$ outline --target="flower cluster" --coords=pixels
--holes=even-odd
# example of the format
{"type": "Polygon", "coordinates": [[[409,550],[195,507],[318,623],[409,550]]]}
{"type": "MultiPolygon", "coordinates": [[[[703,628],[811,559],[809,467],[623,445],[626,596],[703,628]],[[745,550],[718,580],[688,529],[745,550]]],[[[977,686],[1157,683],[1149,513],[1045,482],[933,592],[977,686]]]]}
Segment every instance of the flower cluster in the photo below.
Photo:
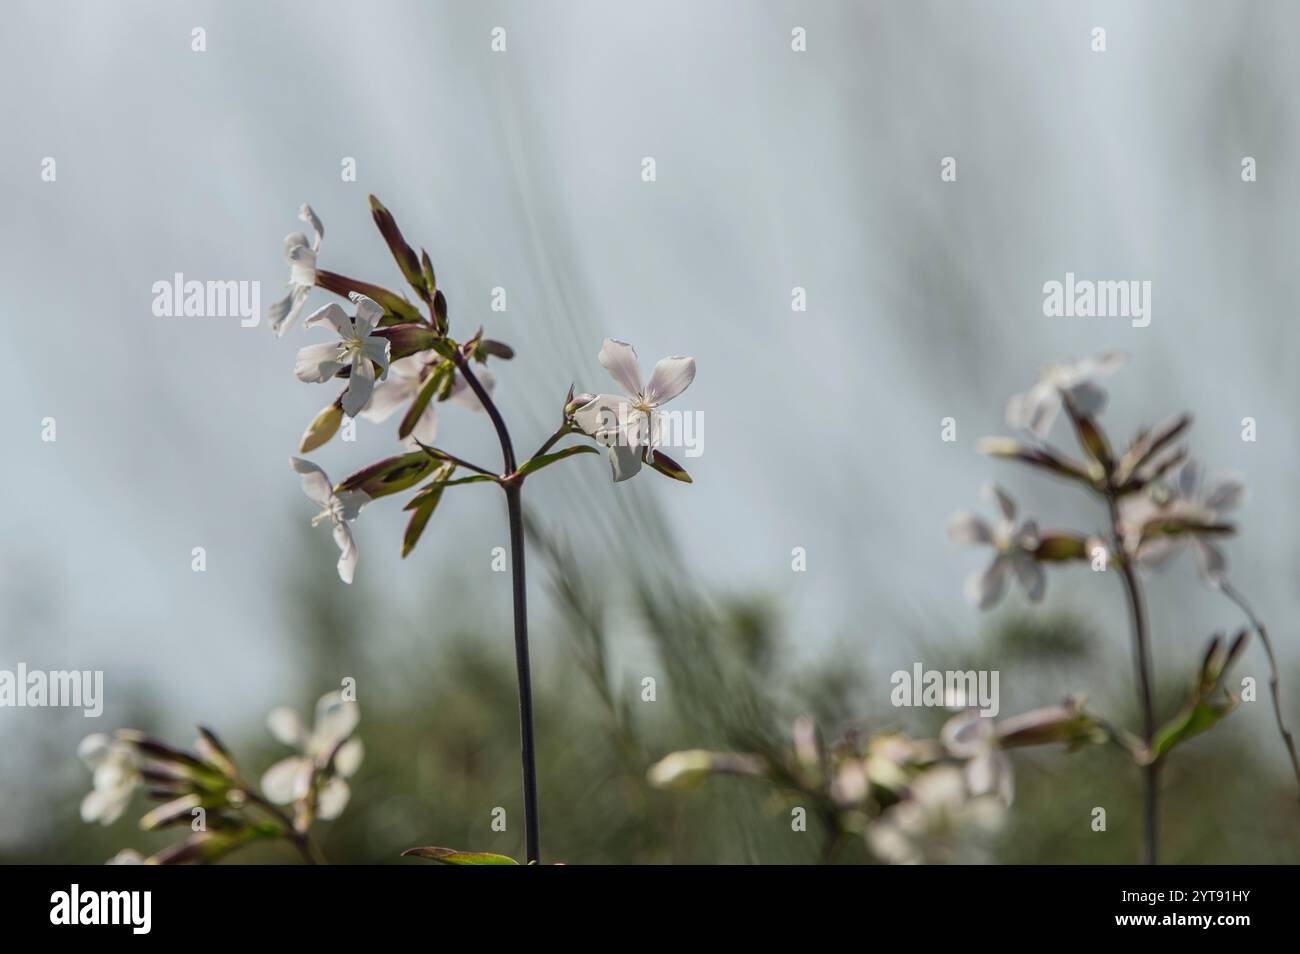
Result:
{"type": "Polygon", "coordinates": [[[372,218],[419,304],[389,289],[319,268],[317,260],[324,227],[311,207],[304,205],[299,217],[310,223],[316,237],[310,244],[302,232],[288,235],[283,245],[290,268],[289,294],[270,309],[269,324],[281,336],[297,320],[315,286],[347,298],[355,308],[351,315],[336,302],[320,307],[303,322],[305,329],[328,328],[335,338],[300,349],[294,374],[305,383],[342,382],[342,391],[307,425],[298,452],[309,453],[329,442],[348,418],[383,423],[405,407],[396,434],[404,450],[331,485],[320,467],[296,456],[291,462],[311,500],[323,509],[313,523],[328,519],[341,552],[337,570],[342,581],[352,583],[357,565],[357,546],[349,525],[372,499],[413,490],[405,509],[411,514],[401,545],[403,557],[413,550],[447,488],[484,481],[517,488],[527,476],[568,457],[597,450],[581,444],[552,450],[566,435],[584,436],[607,449],[615,482],[630,478],[645,464],[674,479],[691,482],[686,470],[662,452],[659,408],[687,388],[696,374],[693,358],[670,357],[660,361],[645,384],[632,346],[607,338],[598,358],[625,392],[620,395],[567,393],[558,429],[529,460],[517,464],[494,400],[495,376],[482,364],[515,356],[510,345],[484,337],[482,329],[463,342],[451,337],[446,294],[439,288],[428,251],[416,255],[387,209],[371,195],[372,218]],[[473,410],[485,411],[504,440],[505,468],[500,472],[471,463],[432,445],[437,437],[437,404],[449,400],[473,410]]]}
{"type": "Polygon", "coordinates": [[[93,775],[93,788],[80,803],[83,821],[110,825],[120,818],[140,789],[159,804],[140,818],[139,827],[146,832],[188,825],[191,834],[147,858],[130,848],[119,853],[111,863],[183,864],[216,862],[240,847],[260,841],[284,840],[294,845],[308,862],[320,860],[310,834],[314,821],[339,817],[350,796],[345,778],[355,773],[362,759],[361,741],[351,737],[359,719],[359,708],[336,691],[319,699],[315,726],[308,732],[291,709],[275,709],[267,719],[276,738],[298,749],[300,753],[276,763],[263,775],[261,790],[246,781],[229,750],[210,729],[199,727],[197,740],[190,749],[182,749],[134,730],[87,736],[77,751],[93,775]],[[292,818],[276,806],[293,805],[292,818]]]}
{"type": "Polygon", "coordinates": [[[689,790],[715,774],[748,777],[775,789],[783,805],[805,808],[827,828],[827,858],[848,839],[858,839],[878,861],[897,864],[983,860],[983,849],[989,837],[998,831],[1013,797],[1013,772],[1006,750],[1040,744],[1078,745],[1110,741],[1110,731],[1084,710],[1081,700],[1068,700],[1065,704],[998,721],[965,710],[947,721],[938,740],[916,740],[896,731],[862,737],[853,731],[827,745],[811,719],[796,719],[790,749],[759,754],[690,750],[671,753],[650,768],[647,780],[660,789],[689,790]]]}

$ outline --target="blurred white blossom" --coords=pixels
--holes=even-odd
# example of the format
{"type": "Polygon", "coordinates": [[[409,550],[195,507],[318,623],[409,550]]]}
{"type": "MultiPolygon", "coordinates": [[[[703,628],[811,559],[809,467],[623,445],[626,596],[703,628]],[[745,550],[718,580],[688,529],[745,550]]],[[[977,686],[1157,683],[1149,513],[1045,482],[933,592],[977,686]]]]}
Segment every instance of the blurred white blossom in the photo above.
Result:
{"type": "Polygon", "coordinates": [[[1125,362],[1127,356],[1120,352],[1108,352],[1096,358],[1054,364],[1045,369],[1036,383],[1026,392],[1014,395],[1009,401],[1006,410],[1006,421],[1011,428],[1029,430],[1040,438],[1046,438],[1061,409],[1063,394],[1067,395],[1079,412],[1087,416],[1094,416],[1104,408],[1106,401],[1106,392],[1094,382],[1095,378],[1112,374],[1125,362]]]}
{"type": "Polygon", "coordinates": [[[283,335],[297,319],[316,281],[316,261],[323,234],[323,225],[309,205],[303,204],[298,217],[311,225],[314,235],[313,241],[309,244],[305,234],[298,232],[292,233],[285,238],[283,246],[284,255],[290,266],[289,292],[286,297],[271,306],[267,315],[270,326],[278,335],[283,335]]]}
{"type": "Polygon", "coordinates": [[[126,742],[98,732],[84,738],[78,748],[78,755],[93,774],[93,789],[83,799],[80,806],[81,818],[86,822],[99,822],[104,825],[110,825],[121,816],[142,779],[140,773],[141,758],[133,746],[126,742]]]}
{"type": "Polygon", "coordinates": [[[297,712],[287,707],[278,707],[270,712],[267,720],[268,728],[277,740],[297,750],[297,754],[278,761],[265,772],[261,780],[262,791],[269,800],[278,804],[288,804],[307,797],[315,780],[318,784],[315,805],[315,815],[323,820],[338,818],[351,797],[347,780],[360,768],[364,753],[362,741],[351,736],[361,718],[358,703],[343,700],[343,693],[335,691],[321,697],[316,705],[313,725],[309,730],[297,712]],[[315,776],[323,773],[324,778],[318,781],[315,776]]]}
{"type": "Polygon", "coordinates": [[[1031,601],[1037,602],[1042,598],[1046,581],[1045,574],[1034,555],[1039,542],[1038,525],[1032,520],[1016,523],[1017,508],[1013,499],[996,484],[988,483],[983,490],[985,496],[998,504],[1002,518],[992,525],[973,513],[961,512],[952,517],[948,531],[951,542],[959,544],[988,545],[995,549],[994,558],[986,569],[969,577],[965,587],[966,598],[980,609],[986,609],[996,604],[1005,593],[1007,574],[1015,575],[1031,601]]]}

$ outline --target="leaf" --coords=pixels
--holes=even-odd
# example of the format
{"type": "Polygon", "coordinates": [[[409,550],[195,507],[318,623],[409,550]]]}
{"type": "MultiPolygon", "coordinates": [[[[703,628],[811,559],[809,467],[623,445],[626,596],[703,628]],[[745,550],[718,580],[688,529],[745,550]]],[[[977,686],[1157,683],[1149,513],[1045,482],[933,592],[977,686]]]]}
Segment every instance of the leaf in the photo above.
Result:
{"type": "Polygon", "coordinates": [[[434,394],[439,389],[441,380],[451,372],[452,367],[450,363],[444,360],[429,375],[421,386],[414,400],[400,423],[398,433],[399,439],[404,439],[411,434],[418,421],[428,406],[434,394]]]}
{"type": "Polygon", "coordinates": [[[419,857],[445,864],[454,865],[518,865],[517,861],[507,856],[493,853],[462,851],[454,849],[435,847],[419,847],[403,851],[402,856],[419,857]]]}
{"type": "Polygon", "coordinates": [[[483,339],[478,342],[475,351],[475,355],[480,362],[485,362],[487,357],[495,357],[502,360],[511,360],[515,354],[513,348],[502,342],[491,339],[483,339]]]}
{"type": "Polygon", "coordinates": [[[445,485],[449,487],[459,485],[486,482],[500,483],[497,477],[489,475],[474,475],[447,481],[445,485]]]}
{"type": "Polygon", "coordinates": [[[412,486],[431,473],[440,464],[422,451],[414,452],[384,459],[353,474],[337,485],[336,492],[360,490],[373,499],[402,491],[412,486]]]}
{"type": "Polygon", "coordinates": [[[581,444],[569,447],[562,450],[546,454],[539,457],[534,457],[519,467],[517,472],[521,475],[527,475],[540,470],[562,459],[584,453],[598,453],[598,449],[590,445],[581,444]]]}
{"type": "Polygon", "coordinates": [[[422,323],[423,319],[417,307],[403,297],[383,287],[317,268],[316,275],[316,285],[345,298],[353,291],[370,298],[384,308],[386,317],[379,323],[383,326],[412,322],[422,323]]]}
{"type": "Polygon", "coordinates": [[[401,557],[404,558],[414,549],[430,518],[440,501],[444,486],[439,484],[434,492],[420,495],[411,517],[404,533],[401,550],[401,557]]]}
{"type": "Polygon", "coordinates": [[[369,198],[373,218],[379,230],[404,276],[423,301],[431,302],[431,291],[425,281],[422,265],[411,246],[406,242],[392,215],[372,193],[369,198]]]}
{"type": "Polygon", "coordinates": [[[652,468],[668,477],[687,483],[693,483],[692,479],[685,469],[661,451],[655,450],[650,456],[647,462],[652,468]]]}

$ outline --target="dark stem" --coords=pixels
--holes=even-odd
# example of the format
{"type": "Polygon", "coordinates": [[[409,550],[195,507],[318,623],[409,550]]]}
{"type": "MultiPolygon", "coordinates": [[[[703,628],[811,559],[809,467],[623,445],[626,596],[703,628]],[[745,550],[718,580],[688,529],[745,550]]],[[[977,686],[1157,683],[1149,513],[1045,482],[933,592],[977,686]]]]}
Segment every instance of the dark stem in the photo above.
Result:
{"type": "Polygon", "coordinates": [[[518,687],[523,782],[526,859],[528,863],[540,863],[537,785],[531,678],[527,624],[525,558],[521,492],[522,478],[515,475],[517,467],[508,430],[498,409],[490,396],[474,374],[468,359],[461,355],[457,363],[461,372],[488,414],[496,430],[502,448],[505,480],[504,485],[508,507],[511,560],[515,643],[518,687]]]}
{"type": "Polygon", "coordinates": [[[1258,635],[1266,653],[1270,667],[1270,678],[1269,683],[1276,723],[1287,749],[1298,784],[1300,784],[1300,757],[1298,757],[1293,735],[1284,722],[1280,698],[1280,682],[1277,663],[1270,638],[1264,625],[1256,615],[1244,597],[1225,579],[1218,581],[1218,587],[1225,596],[1241,609],[1258,635]]]}
{"type": "MultiPolygon", "coordinates": [[[[1119,561],[1121,574],[1130,609],[1134,641],[1134,663],[1138,678],[1140,702],[1143,719],[1143,741],[1150,752],[1156,730],[1152,681],[1152,667],[1144,599],[1139,581],[1130,560],[1123,551],[1118,506],[1114,495],[1107,496],[1114,540],[1115,559],[1119,561]]],[[[1144,834],[1141,857],[1142,863],[1152,865],[1158,864],[1158,808],[1159,762],[1154,759],[1143,768],[1144,782],[1144,834]]]]}
{"type": "Polygon", "coordinates": [[[250,802],[257,806],[272,817],[284,830],[284,836],[293,845],[308,864],[319,865],[328,863],[309,832],[298,832],[288,814],[250,788],[245,786],[244,790],[250,802]]]}

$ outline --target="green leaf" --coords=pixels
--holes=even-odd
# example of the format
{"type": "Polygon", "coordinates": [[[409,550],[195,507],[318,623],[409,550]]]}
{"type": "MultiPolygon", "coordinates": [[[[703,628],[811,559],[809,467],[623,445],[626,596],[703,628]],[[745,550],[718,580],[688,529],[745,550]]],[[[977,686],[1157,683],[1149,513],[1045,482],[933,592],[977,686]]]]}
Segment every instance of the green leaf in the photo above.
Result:
{"type": "Polygon", "coordinates": [[[1177,745],[1213,727],[1236,707],[1238,701],[1225,692],[1225,701],[1201,700],[1186,708],[1157,732],[1152,744],[1152,754],[1154,758],[1160,758],[1177,745]]]}
{"type": "Polygon", "coordinates": [[[584,453],[598,453],[597,448],[589,445],[582,444],[572,446],[559,451],[532,458],[519,467],[517,472],[521,475],[527,475],[540,470],[562,459],[584,453]]]}
{"type": "Polygon", "coordinates": [[[349,476],[336,487],[336,491],[361,490],[373,499],[402,491],[412,486],[430,474],[440,464],[422,451],[415,452],[388,458],[371,465],[349,476]]]}
{"type": "MultiPolygon", "coordinates": [[[[422,493],[411,503],[415,504],[412,515],[404,533],[401,550],[401,557],[404,558],[414,549],[430,518],[440,501],[445,485],[440,483],[429,493],[422,493]]],[[[411,509],[409,504],[407,509],[411,509]]]]}
{"type": "Polygon", "coordinates": [[[430,401],[441,385],[442,379],[450,374],[452,370],[451,364],[444,360],[428,376],[421,386],[415,398],[399,426],[398,437],[404,439],[411,434],[419,419],[429,405],[430,401]]]}
{"type": "Polygon", "coordinates": [[[653,469],[673,479],[688,483],[694,482],[686,470],[665,454],[656,449],[647,462],[653,469]]]}
{"type": "Polygon", "coordinates": [[[480,362],[485,362],[487,357],[495,357],[502,360],[511,360],[515,354],[513,348],[502,342],[491,339],[483,339],[478,342],[475,349],[475,355],[480,362]]]}
{"type": "Polygon", "coordinates": [[[385,309],[385,317],[379,323],[383,326],[412,322],[422,322],[422,317],[417,307],[403,297],[383,287],[317,268],[316,275],[316,285],[345,298],[353,291],[370,298],[385,309]]]}
{"type": "Polygon", "coordinates": [[[497,477],[489,475],[474,475],[446,481],[445,487],[476,483],[487,482],[500,483],[497,477]]]}
{"type": "Polygon", "coordinates": [[[392,254],[407,281],[425,302],[431,302],[431,291],[425,281],[422,265],[411,246],[406,242],[392,215],[372,193],[369,198],[373,218],[392,254]]]}
{"type": "Polygon", "coordinates": [[[454,849],[435,847],[420,847],[402,851],[402,856],[419,857],[450,865],[518,865],[517,861],[510,857],[494,853],[461,851],[454,849]]]}

